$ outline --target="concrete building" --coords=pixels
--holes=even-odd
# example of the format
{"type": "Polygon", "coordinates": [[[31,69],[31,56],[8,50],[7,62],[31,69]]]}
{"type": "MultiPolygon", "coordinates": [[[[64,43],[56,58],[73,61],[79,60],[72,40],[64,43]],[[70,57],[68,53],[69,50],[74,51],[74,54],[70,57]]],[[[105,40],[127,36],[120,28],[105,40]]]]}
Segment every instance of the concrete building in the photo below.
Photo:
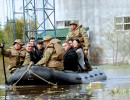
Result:
{"type": "MultiPolygon", "coordinates": [[[[70,20],[76,20],[84,27],[89,27],[89,29],[88,33],[90,37],[91,41],[91,47],[96,46],[102,48],[104,53],[103,60],[104,58],[104,62],[108,62],[108,63],[112,62],[118,58],[119,62],[123,60],[121,59],[128,60],[130,57],[129,58],[130,41],[130,0],[83,0],[55,0],[55,15],[57,27],[58,29],[60,28],[64,28],[68,27],[70,20]],[[125,40],[125,43],[121,42],[121,39],[117,44],[118,46],[115,44],[111,46],[112,41],[109,40],[108,37],[106,38],[109,34],[110,33],[117,33],[112,35],[113,36],[112,39],[118,40],[120,39],[117,37],[122,37],[122,41],[125,40]],[[124,50],[125,50],[125,54],[122,55],[119,51],[123,51],[124,50]],[[124,36],[120,35],[121,33],[125,35],[124,36]],[[120,47],[121,47],[119,50],[116,50],[120,47]],[[118,32],[120,33],[119,36],[118,36],[118,32]],[[121,48],[122,48],[124,49],[122,50],[121,48]]],[[[6,7],[7,5],[12,4],[12,2],[8,4],[3,0],[3,2],[0,2],[2,6],[1,7],[3,8],[2,11],[8,11],[6,12],[0,12],[5,16],[0,18],[4,23],[6,20],[6,16],[9,18],[7,19],[12,19],[13,17],[11,13],[9,12],[12,12],[11,8],[9,8],[13,6],[6,7]]],[[[22,12],[23,8],[22,9],[23,4],[22,1],[16,0],[15,1],[16,12],[22,12]]],[[[37,13],[37,18],[38,22],[42,21],[43,19],[43,14],[40,12],[37,13]]],[[[41,8],[43,6],[42,1],[43,0],[35,0],[37,1],[36,3],[37,7],[41,8]]],[[[19,18],[24,15],[18,14],[16,14],[15,17],[19,18]]],[[[49,23],[47,23],[46,26],[47,27],[50,29],[51,28],[49,23]]],[[[54,15],[49,19],[53,20],[54,15]]],[[[49,2],[52,1],[54,0],[49,0],[49,2]]],[[[3,26],[4,24],[3,25],[1,21],[1,25],[3,26]]]]}
{"type": "MultiPolygon", "coordinates": [[[[105,36],[104,35],[110,32],[119,32],[127,34],[127,37],[130,36],[129,34],[128,36],[130,29],[130,0],[90,0],[55,0],[56,14],[57,28],[61,28],[66,27],[66,26],[67,21],[74,20],[78,20],[79,22],[79,24],[81,24],[85,27],[89,27],[89,35],[91,36],[92,40],[92,44],[96,44],[102,47],[104,52],[104,57],[105,61],[103,62],[112,62],[115,57],[113,57],[113,51],[111,47],[107,45],[108,43],[107,39],[103,37],[105,36]]],[[[119,63],[122,58],[120,54],[118,57],[119,59],[120,57],[119,63]]],[[[130,57],[128,56],[124,58],[127,60],[130,57]]]]}

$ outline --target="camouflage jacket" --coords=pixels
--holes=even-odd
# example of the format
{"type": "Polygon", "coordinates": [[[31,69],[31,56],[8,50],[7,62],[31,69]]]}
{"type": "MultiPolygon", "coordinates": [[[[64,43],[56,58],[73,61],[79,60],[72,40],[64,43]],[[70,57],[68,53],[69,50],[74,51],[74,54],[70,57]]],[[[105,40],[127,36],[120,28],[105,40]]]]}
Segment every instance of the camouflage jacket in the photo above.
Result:
{"type": "Polygon", "coordinates": [[[80,27],[77,27],[74,31],[70,31],[67,36],[66,39],[67,40],[70,38],[78,38],[80,41],[82,45],[84,50],[86,49],[87,51],[90,45],[89,39],[87,34],[84,28],[80,27]]]}
{"type": "MultiPolygon", "coordinates": [[[[57,69],[58,70],[62,70],[63,68],[63,61],[62,63],[63,57],[61,59],[61,56],[59,60],[58,58],[60,57],[57,55],[60,55],[56,53],[56,50],[54,46],[56,44],[52,43],[51,43],[47,45],[44,51],[43,56],[41,59],[36,65],[41,65],[46,66],[57,69]]],[[[61,51],[59,47],[59,53],[61,51]]]]}
{"type": "Polygon", "coordinates": [[[30,61],[31,63],[31,58],[29,53],[26,51],[26,55],[24,61],[22,65],[25,66],[29,65],[30,61]]]}
{"type": "Polygon", "coordinates": [[[13,71],[14,71],[23,64],[26,57],[26,52],[25,48],[22,47],[21,50],[17,50],[13,47],[9,47],[11,48],[9,49],[4,50],[4,52],[5,56],[9,57],[9,67],[8,68],[10,72],[13,71]]]}

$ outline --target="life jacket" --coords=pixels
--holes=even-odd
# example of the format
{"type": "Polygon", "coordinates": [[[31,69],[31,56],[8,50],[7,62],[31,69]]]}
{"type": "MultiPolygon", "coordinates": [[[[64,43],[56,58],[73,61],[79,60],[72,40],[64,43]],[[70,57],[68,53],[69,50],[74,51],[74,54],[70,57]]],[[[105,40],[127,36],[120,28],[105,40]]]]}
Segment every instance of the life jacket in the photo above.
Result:
{"type": "Polygon", "coordinates": [[[59,40],[57,39],[52,39],[50,42],[50,44],[53,44],[53,48],[55,49],[56,53],[52,55],[52,59],[53,58],[60,61],[61,60],[63,60],[63,56],[65,51],[63,50],[65,49],[61,48],[63,47],[58,44],[59,40]]]}
{"type": "MultiPolygon", "coordinates": [[[[54,68],[58,70],[63,70],[64,66],[63,68],[63,60],[64,50],[58,43],[59,40],[55,39],[52,39],[47,47],[48,48],[54,48],[54,51],[50,58],[50,59],[47,64],[48,67],[54,68]]],[[[46,48],[45,47],[45,49],[46,49],[46,48]]]]}
{"type": "Polygon", "coordinates": [[[22,65],[25,59],[26,53],[26,52],[25,48],[21,48],[21,49],[22,50],[18,51],[13,47],[12,47],[8,50],[6,51],[8,52],[5,51],[6,54],[10,54],[8,55],[9,59],[9,64],[8,68],[11,73],[12,71],[17,69],[18,67],[22,65]]]}

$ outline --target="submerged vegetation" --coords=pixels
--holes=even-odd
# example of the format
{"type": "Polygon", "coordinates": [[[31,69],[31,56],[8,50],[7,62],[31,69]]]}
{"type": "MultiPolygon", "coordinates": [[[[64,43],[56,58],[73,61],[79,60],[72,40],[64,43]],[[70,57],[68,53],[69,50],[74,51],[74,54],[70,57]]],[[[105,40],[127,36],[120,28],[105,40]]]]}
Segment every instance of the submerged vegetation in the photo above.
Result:
{"type": "MultiPolygon", "coordinates": [[[[119,83],[119,84],[114,83],[114,84],[109,83],[111,82],[106,83],[102,82],[98,82],[97,81],[98,85],[94,84],[91,83],[91,85],[87,84],[76,85],[56,86],[50,86],[32,87],[28,87],[15,88],[13,87],[8,89],[10,90],[5,90],[6,93],[9,94],[9,98],[13,97],[14,98],[24,99],[28,99],[33,98],[35,100],[43,100],[45,99],[50,100],[59,99],[59,98],[64,100],[65,99],[76,99],[88,100],[93,99],[106,100],[106,95],[108,99],[109,100],[115,99],[118,100],[124,98],[126,98],[123,100],[130,100],[128,99],[130,96],[130,85],[124,82],[123,85],[119,83]],[[96,86],[98,87],[96,89],[95,85],[96,86]],[[91,87],[92,86],[93,86],[95,87],[91,87]]],[[[97,68],[106,69],[112,69],[114,70],[124,68],[130,68],[130,66],[128,65],[117,66],[111,65],[101,65],[99,66],[93,66],[93,68],[97,68]]],[[[2,57],[0,55],[0,62],[1,68],[0,66],[1,76],[1,80],[0,84],[4,84],[4,76],[2,75],[3,73],[2,57]]],[[[7,60],[9,59],[5,57],[5,63],[7,67],[8,65],[7,60]]],[[[0,95],[2,96],[4,95],[4,91],[0,91],[0,95]]],[[[116,80],[114,81],[120,81],[118,80],[114,79],[116,80]]],[[[6,72],[8,73],[8,69],[6,72]]]]}

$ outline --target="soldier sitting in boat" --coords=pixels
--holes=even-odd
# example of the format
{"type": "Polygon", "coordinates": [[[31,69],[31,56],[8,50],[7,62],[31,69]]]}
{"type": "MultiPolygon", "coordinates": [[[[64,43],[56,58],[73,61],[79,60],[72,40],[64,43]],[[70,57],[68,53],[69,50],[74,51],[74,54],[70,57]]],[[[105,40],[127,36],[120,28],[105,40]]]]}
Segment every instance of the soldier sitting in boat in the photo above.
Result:
{"type": "Polygon", "coordinates": [[[62,43],[62,46],[65,51],[65,53],[63,59],[64,70],[67,70],[78,71],[79,67],[78,66],[78,56],[76,52],[74,51],[72,46],[69,46],[71,45],[67,42],[69,41],[66,41],[62,43]]]}
{"type": "MultiPolygon", "coordinates": [[[[23,45],[22,41],[20,39],[16,39],[13,44],[13,46],[8,49],[4,50],[4,52],[5,56],[9,57],[9,67],[8,68],[11,74],[16,71],[16,68],[17,70],[20,66],[21,68],[21,66],[24,62],[25,59],[27,55],[26,56],[26,52],[25,48],[22,47],[23,45]]],[[[3,47],[4,46],[1,42],[1,47],[3,47]]],[[[25,64],[26,66],[26,63],[25,64]]]]}
{"type": "Polygon", "coordinates": [[[56,69],[57,70],[63,70],[64,69],[63,64],[63,57],[64,51],[60,45],[57,43],[60,42],[56,40],[58,39],[52,39],[52,37],[48,36],[44,36],[44,41],[43,41],[45,46],[46,46],[42,57],[41,60],[36,63],[36,65],[40,65],[45,66],[56,69]]]}

